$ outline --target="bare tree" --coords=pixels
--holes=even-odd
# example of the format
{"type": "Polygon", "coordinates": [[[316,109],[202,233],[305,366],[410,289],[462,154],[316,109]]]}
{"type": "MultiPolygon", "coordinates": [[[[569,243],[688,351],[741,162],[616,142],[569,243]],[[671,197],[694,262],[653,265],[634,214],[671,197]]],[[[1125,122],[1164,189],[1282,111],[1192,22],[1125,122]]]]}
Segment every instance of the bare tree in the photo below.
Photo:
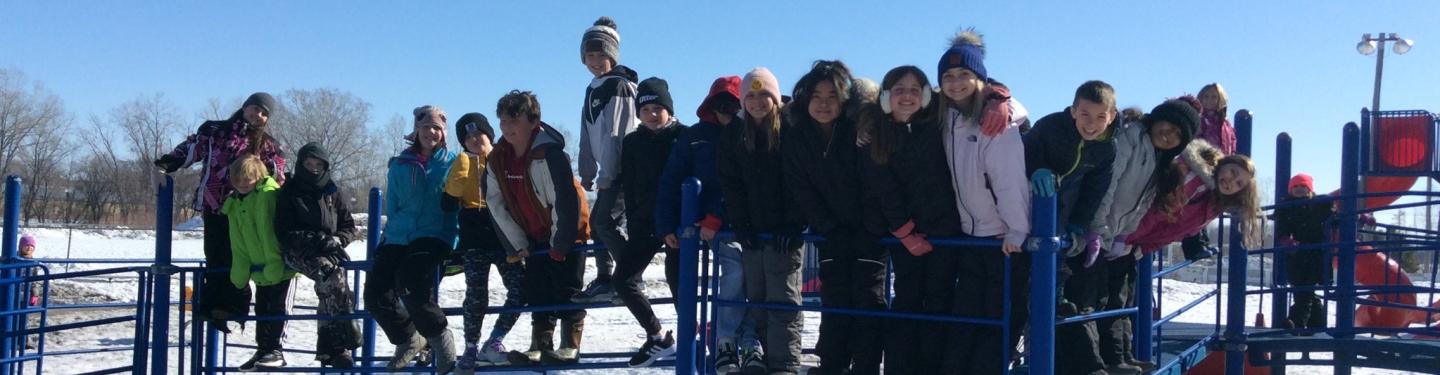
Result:
{"type": "MultiPolygon", "coordinates": [[[[156,172],[152,162],[154,158],[171,150],[186,129],[180,110],[161,93],[150,95],[143,95],[121,104],[110,111],[106,117],[90,116],[93,138],[87,143],[96,156],[96,160],[88,161],[82,165],[92,181],[107,180],[114,186],[123,186],[113,198],[116,211],[122,220],[128,220],[136,207],[152,207],[150,201],[156,191],[156,172]]],[[[104,214],[96,214],[97,220],[104,214]]]]}
{"type": "Polygon", "coordinates": [[[61,121],[65,113],[60,99],[50,93],[38,82],[30,82],[22,72],[0,68],[0,171],[7,175],[19,172],[15,164],[21,150],[29,147],[36,132],[46,127],[55,126],[57,121],[61,121]]]}
{"type": "Polygon", "coordinates": [[[64,191],[69,191],[69,183],[63,173],[67,157],[72,154],[70,145],[66,138],[69,127],[68,115],[64,121],[56,121],[54,125],[39,128],[35,133],[30,146],[21,151],[20,159],[27,192],[22,198],[26,224],[38,216],[41,220],[52,219],[51,202],[65,196],[64,191]]]}
{"type": "Polygon", "coordinates": [[[233,98],[225,100],[216,97],[212,97],[207,100],[205,107],[197,113],[198,121],[203,122],[209,120],[221,120],[229,118],[232,113],[239,108],[243,102],[243,98],[233,98]]]}
{"type": "MultiPolygon", "coordinates": [[[[291,154],[305,143],[316,142],[327,148],[333,170],[333,178],[337,184],[347,184],[362,181],[377,170],[374,165],[367,165],[377,152],[368,136],[369,111],[371,104],[350,93],[331,88],[323,88],[312,90],[287,90],[280,100],[284,103],[271,121],[270,132],[291,154]]],[[[290,164],[298,165],[303,161],[297,160],[290,164]]]]}

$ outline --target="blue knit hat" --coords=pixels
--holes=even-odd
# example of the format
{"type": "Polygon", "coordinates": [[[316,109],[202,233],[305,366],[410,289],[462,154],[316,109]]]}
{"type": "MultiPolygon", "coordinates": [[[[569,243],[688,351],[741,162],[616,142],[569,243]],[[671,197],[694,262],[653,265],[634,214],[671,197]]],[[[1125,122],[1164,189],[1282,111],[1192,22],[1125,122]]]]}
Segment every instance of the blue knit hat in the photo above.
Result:
{"type": "Polygon", "coordinates": [[[951,39],[951,47],[940,57],[937,67],[937,77],[942,76],[947,69],[958,67],[970,70],[982,81],[988,81],[988,75],[984,63],[985,53],[982,36],[972,29],[966,29],[951,39]]]}

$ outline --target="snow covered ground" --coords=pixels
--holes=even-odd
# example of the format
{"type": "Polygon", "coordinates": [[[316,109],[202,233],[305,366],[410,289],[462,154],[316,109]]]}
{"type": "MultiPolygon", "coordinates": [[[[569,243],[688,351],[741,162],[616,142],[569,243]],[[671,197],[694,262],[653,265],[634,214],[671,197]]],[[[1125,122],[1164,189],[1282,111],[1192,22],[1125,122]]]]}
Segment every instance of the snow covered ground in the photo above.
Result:
{"type": "MultiPolygon", "coordinates": [[[[50,357],[45,360],[45,373],[68,374],[117,367],[129,363],[134,337],[134,325],[125,323],[54,333],[47,336],[46,351],[51,353],[67,350],[107,348],[118,351],[50,357]]],[[[124,258],[148,261],[154,257],[154,239],[151,231],[133,230],[76,230],[70,243],[71,258],[124,258]]],[[[643,342],[643,333],[625,308],[590,309],[582,352],[632,352],[643,342]]],[[[134,274],[57,281],[52,286],[52,303],[134,303],[136,290],[134,274]]],[[[1167,280],[1163,284],[1162,311],[1167,314],[1213,289],[1214,285],[1167,280]]],[[[58,229],[36,229],[26,232],[35,236],[39,242],[36,257],[42,259],[66,259],[67,231],[58,229]]],[[[284,344],[288,350],[313,350],[316,324],[306,321],[289,322],[284,344]]],[[[203,259],[202,243],[199,232],[175,232],[173,246],[175,259],[203,259]]],[[[133,314],[133,310],[96,310],[51,312],[51,325],[133,314]]],[[[464,291],[463,275],[443,279],[441,286],[441,306],[460,306],[464,291]]],[[[1217,317],[1216,298],[1212,298],[1178,318],[1179,322],[1214,323],[1217,317]]],[[[644,275],[650,297],[661,297],[669,294],[663,283],[662,259],[658,258],[644,275]]],[[[526,313],[504,343],[512,349],[528,347],[530,321],[526,313]]],[[[314,306],[316,302],[311,281],[302,277],[296,283],[295,304],[301,306],[314,306]]],[[[581,374],[673,374],[673,369],[611,369],[563,372],[581,374]]],[[[819,314],[807,313],[802,337],[805,347],[813,347],[818,335],[819,314]]],[[[1246,322],[1252,323],[1256,311],[1270,311],[1270,299],[1251,295],[1247,300],[1246,322]]],[[[226,364],[235,367],[250,356],[250,349],[228,348],[226,364]]],[[[318,366],[311,355],[290,352],[286,358],[291,366],[318,366]]],[[[655,308],[665,326],[674,326],[675,315],[672,306],[660,305],[655,308]]],[[[252,326],[229,337],[231,343],[254,344],[252,326]]],[[[1289,367],[1291,374],[1329,374],[1332,370],[1322,367],[1289,367]]],[[[365,259],[365,243],[357,242],[349,247],[353,260],[365,259]]],[[[380,332],[377,347],[378,355],[388,355],[393,349],[380,332]]],[[[1403,374],[1395,371],[1356,369],[1356,374],[1403,374]]],[[[450,317],[451,328],[458,335],[462,322],[459,316],[450,317]]],[[[71,268],[75,270],[124,266],[87,264],[71,268]]],[[[491,301],[503,300],[503,289],[496,287],[491,292],[491,301]]],[[[170,358],[172,371],[178,364],[178,352],[172,347],[170,358]]],[[[65,272],[66,265],[51,265],[51,273],[65,272]]],[[[498,275],[492,273],[491,285],[501,285],[498,275]]],[[[180,339],[173,330],[169,341],[174,345],[180,339]]],[[[178,290],[171,289],[172,301],[179,298],[178,290]]],[[[806,365],[814,365],[816,358],[810,356],[806,365]]],[[[587,274],[593,276],[593,264],[589,264],[587,274]]],[[[494,319],[487,319],[486,334],[494,319]]],[[[26,373],[33,373],[33,367],[27,365],[26,373]]],[[[1224,320],[1224,310],[1217,315],[1224,320]]],[[[189,320],[188,312],[182,318],[189,320]]]]}

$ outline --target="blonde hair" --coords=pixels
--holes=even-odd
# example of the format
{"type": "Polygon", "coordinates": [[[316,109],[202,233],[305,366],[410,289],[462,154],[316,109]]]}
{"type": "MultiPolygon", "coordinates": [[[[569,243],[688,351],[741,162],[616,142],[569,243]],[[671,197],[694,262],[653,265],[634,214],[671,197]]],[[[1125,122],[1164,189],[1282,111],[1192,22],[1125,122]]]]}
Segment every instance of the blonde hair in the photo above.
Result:
{"type": "Polygon", "coordinates": [[[770,95],[766,95],[772,101],[772,106],[769,112],[763,119],[755,119],[748,110],[742,110],[745,127],[740,132],[745,149],[750,152],[755,150],[755,139],[759,137],[758,132],[765,131],[767,138],[766,151],[774,152],[780,148],[782,121],[781,117],[782,105],[780,98],[776,98],[770,95]]]}
{"type": "Polygon", "coordinates": [[[1204,108],[1207,110],[1214,110],[1223,114],[1228,112],[1228,95],[1221,85],[1218,83],[1211,83],[1202,87],[1197,97],[1203,95],[1208,91],[1213,91],[1216,95],[1218,99],[1218,108],[1204,108]]]}
{"type": "Polygon", "coordinates": [[[252,179],[257,182],[269,176],[269,170],[259,157],[252,154],[246,154],[233,161],[228,168],[228,177],[231,184],[238,181],[246,181],[252,179]]]}
{"type": "MultiPolygon", "coordinates": [[[[982,114],[986,103],[984,91],[989,82],[977,79],[975,90],[970,96],[967,105],[958,108],[961,113],[964,114],[968,121],[967,125],[979,126],[980,114],[982,114]]],[[[950,109],[955,106],[952,99],[945,93],[943,89],[939,89],[937,95],[941,98],[937,113],[941,120],[940,123],[950,125],[954,124],[948,124],[949,118],[948,114],[950,109]]]]}
{"type": "Polygon", "coordinates": [[[1251,248],[1261,246],[1260,205],[1260,196],[1254,179],[1256,175],[1256,168],[1251,159],[1243,155],[1232,155],[1222,158],[1216,165],[1214,172],[1218,176],[1222,168],[1228,165],[1234,165],[1241,168],[1251,176],[1251,181],[1236,194],[1228,195],[1220,193],[1219,189],[1215,189],[1213,194],[1215,206],[1220,210],[1231,214],[1236,222],[1240,224],[1245,246],[1251,248]]]}

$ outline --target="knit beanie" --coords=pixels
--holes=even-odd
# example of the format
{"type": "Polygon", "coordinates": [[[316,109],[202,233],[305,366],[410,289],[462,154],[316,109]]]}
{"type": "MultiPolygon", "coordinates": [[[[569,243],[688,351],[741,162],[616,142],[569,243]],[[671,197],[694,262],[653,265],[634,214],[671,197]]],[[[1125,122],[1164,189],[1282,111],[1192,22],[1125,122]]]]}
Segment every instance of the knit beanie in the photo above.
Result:
{"type": "Polygon", "coordinates": [[[1304,173],[1300,173],[1291,178],[1286,190],[1292,190],[1298,186],[1304,186],[1313,193],[1315,191],[1314,186],[1313,177],[1304,173]]]}
{"type": "Polygon", "coordinates": [[[602,16],[594,22],[592,27],[588,28],[584,33],[582,37],[581,53],[582,63],[584,62],[584,54],[588,52],[601,52],[611,59],[614,64],[618,65],[620,61],[620,36],[615,21],[607,16],[602,16]]]}
{"type": "Polygon", "coordinates": [[[951,39],[951,46],[942,54],[937,65],[938,71],[936,77],[942,76],[947,69],[958,67],[968,69],[974,73],[981,82],[988,81],[988,75],[984,65],[985,51],[983,43],[983,36],[971,29],[966,29],[951,39]]]}
{"type": "Polygon", "coordinates": [[[668,82],[663,79],[656,77],[651,77],[641,81],[638,85],[638,93],[636,103],[636,108],[641,107],[647,104],[654,103],[663,107],[673,116],[675,113],[673,106],[673,101],[668,86],[668,82]]]}
{"type": "Polygon", "coordinates": [[[1164,102],[1154,108],[1144,119],[1147,129],[1155,123],[1163,120],[1176,126],[1182,132],[1182,145],[1193,139],[1199,128],[1200,118],[1197,109],[1182,99],[1172,99],[1164,102]]]}
{"type": "Polygon", "coordinates": [[[22,236],[19,240],[19,247],[30,246],[36,246],[37,243],[34,237],[28,234],[22,236]]]}
{"type": "Polygon", "coordinates": [[[463,143],[468,135],[474,132],[478,132],[485,135],[490,138],[491,142],[495,141],[494,131],[489,122],[487,117],[480,113],[471,112],[467,113],[457,120],[456,125],[456,131],[459,142],[463,143]]]}
{"type": "Polygon", "coordinates": [[[747,94],[753,91],[764,91],[769,93],[776,102],[777,106],[781,104],[783,99],[777,79],[771,71],[764,67],[757,67],[745,75],[742,81],[740,98],[743,106],[744,99],[747,94]]]}
{"type": "Polygon", "coordinates": [[[251,105],[255,105],[259,106],[264,110],[266,114],[273,114],[275,109],[278,109],[275,98],[266,92],[256,92],[248,97],[243,103],[241,107],[242,109],[251,105]]]}

